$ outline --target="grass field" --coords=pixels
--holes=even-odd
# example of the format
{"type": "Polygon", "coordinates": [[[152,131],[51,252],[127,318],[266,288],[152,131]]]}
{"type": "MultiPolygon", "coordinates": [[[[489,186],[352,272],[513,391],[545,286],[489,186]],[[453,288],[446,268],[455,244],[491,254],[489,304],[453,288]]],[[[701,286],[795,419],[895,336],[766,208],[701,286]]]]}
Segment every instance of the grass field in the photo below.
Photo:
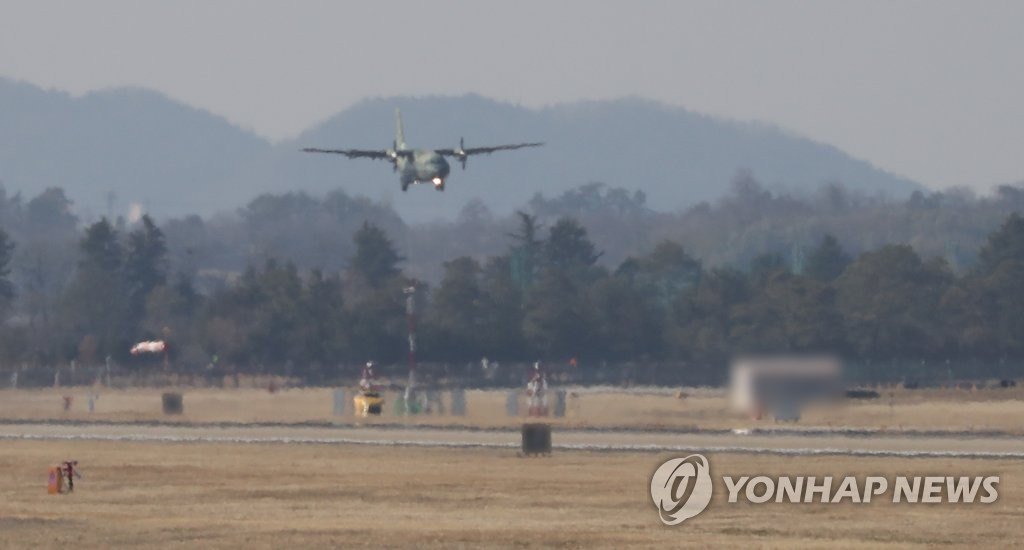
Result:
{"type": "MultiPolygon", "coordinates": [[[[186,413],[180,417],[166,417],[161,413],[160,389],[110,390],[72,389],[0,390],[0,419],[159,420],[257,422],[352,421],[350,402],[345,417],[332,416],[333,390],[325,388],[293,389],[272,393],[255,389],[183,389],[186,413]],[[72,410],[63,412],[62,395],[73,396],[72,410]],[[92,392],[99,396],[93,413],[88,412],[88,397],[92,392]]],[[[975,430],[995,430],[1024,434],[1024,390],[1013,389],[976,390],[883,390],[880,400],[855,400],[807,409],[799,425],[966,431],[975,430]]],[[[623,392],[572,392],[567,399],[567,415],[553,422],[569,426],[703,428],[731,429],[775,425],[771,420],[753,420],[730,411],[725,391],[698,389],[684,391],[686,397],[678,398],[671,392],[659,394],[631,394],[623,392]]],[[[388,394],[383,417],[366,422],[408,422],[412,424],[464,424],[478,426],[516,426],[522,419],[506,417],[504,391],[467,391],[467,417],[441,415],[397,418],[394,414],[395,393],[388,394]]],[[[525,397],[520,396],[520,413],[526,410],[525,397]]]]}
{"type": "Polygon", "coordinates": [[[0,547],[83,548],[118,546],[232,548],[380,546],[385,547],[512,547],[560,545],[574,547],[650,547],[815,548],[827,545],[848,548],[1013,547],[1024,545],[1024,466],[1023,462],[938,459],[871,459],[836,457],[765,457],[719,454],[708,456],[716,484],[714,501],[703,514],[673,528],[661,525],[648,495],[649,476],[666,454],[565,452],[546,458],[519,459],[513,451],[382,448],[324,445],[257,445],[2,441],[0,445],[0,547]],[[726,504],[720,475],[1001,475],[1000,498],[996,503],[910,505],[879,501],[868,504],[726,504]],[[73,495],[47,495],[46,466],[71,456],[79,460],[84,476],[73,495]]]}

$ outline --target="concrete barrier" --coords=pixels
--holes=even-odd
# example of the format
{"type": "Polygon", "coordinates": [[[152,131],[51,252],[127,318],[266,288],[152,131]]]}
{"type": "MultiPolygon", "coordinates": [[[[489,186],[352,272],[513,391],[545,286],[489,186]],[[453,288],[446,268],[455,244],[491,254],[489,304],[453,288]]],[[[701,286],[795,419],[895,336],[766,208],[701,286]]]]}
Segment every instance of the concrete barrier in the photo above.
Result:
{"type": "Polygon", "coordinates": [[[466,410],[465,390],[461,388],[451,390],[451,403],[450,408],[452,416],[465,416],[466,410]]]}
{"type": "Polygon", "coordinates": [[[509,390],[506,395],[506,410],[507,416],[512,417],[518,416],[518,391],[514,390],[509,390]]]}
{"type": "Polygon", "coordinates": [[[333,407],[332,414],[335,416],[344,416],[346,408],[345,389],[343,388],[338,388],[334,390],[333,397],[333,407]]]}
{"type": "Polygon", "coordinates": [[[555,400],[553,410],[553,416],[560,418],[565,416],[566,412],[566,392],[563,388],[555,392],[555,400]]]}

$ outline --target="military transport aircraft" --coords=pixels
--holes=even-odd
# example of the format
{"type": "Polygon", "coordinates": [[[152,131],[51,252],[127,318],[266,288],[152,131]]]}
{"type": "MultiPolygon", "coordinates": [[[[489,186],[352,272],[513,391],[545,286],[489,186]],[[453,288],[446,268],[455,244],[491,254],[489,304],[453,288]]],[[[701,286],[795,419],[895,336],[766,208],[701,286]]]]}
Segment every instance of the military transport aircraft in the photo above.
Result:
{"type": "Polygon", "coordinates": [[[405,142],[400,110],[396,109],[396,138],[392,148],[384,150],[334,149],[304,148],[303,152],[328,153],[340,154],[350,158],[368,158],[388,161],[392,164],[393,170],[399,173],[402,190],[406,192],[410,185],[431,182],[436,190],[443,191],[445,186],[445,180],[450,172],[450,167],[444,157],[452,157],[458,160],[464,170],[469,155],[487,154],[497,151],[541,146],[540,142],[514,144],[485,147],[465,148],[461,138],[456,149],[409,149],[405,142]]]}

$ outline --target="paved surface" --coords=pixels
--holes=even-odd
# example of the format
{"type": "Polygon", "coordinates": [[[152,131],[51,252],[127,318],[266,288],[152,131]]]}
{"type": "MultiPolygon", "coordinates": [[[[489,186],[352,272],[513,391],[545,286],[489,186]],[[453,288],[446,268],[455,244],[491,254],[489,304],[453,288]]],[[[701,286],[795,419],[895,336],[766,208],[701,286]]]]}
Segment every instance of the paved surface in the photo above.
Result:
{"type": "MultiPolygon", "coordinates": [[[[560,430],[555,428],[552,437],[554,450],[685,452],[704,452],[765,453],[791,455],[831,455],[1024,459],[1024,439],[991,435],[969,436],[960,434],[892,435],[881,434],[859,435],[820,433],[799,434],[790,432],[782,434],[703,433],[620,431],[560,430]]],[[[516,448],[520,447],[520,433],[513,430],[464,431],[432,428],[399,428],[299,426],[188,425],[118,424],[8,423],[0,426],[0,439],[148,441],[155,442],[198,442],[325,444],[360,444],[399,446],[516,448]]]]}

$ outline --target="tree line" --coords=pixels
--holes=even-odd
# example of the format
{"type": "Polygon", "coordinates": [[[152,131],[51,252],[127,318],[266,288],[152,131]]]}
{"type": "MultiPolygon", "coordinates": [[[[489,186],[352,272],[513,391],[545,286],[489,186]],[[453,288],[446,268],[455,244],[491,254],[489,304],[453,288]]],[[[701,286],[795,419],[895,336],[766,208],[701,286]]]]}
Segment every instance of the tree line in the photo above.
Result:
{"type": "MultiPolygon", "coordinates": [[[[832,234],[822,234],[795,262],[788,250],[762,251],[743,266],[710,265],[670,238],[610,264],[584,224],[572,216],[559,216],[546,223],[541,207],[517,212],[499,248],[484,256],[462,255],[441,263],[438,281],[424,281],[405,270],[406,259],[384,226],[365,218],[346,236],[314,236],[330,268],[310,268],[270,255],[240,271],[212,269],[171,251],[165,230],[146,215],[134,223],[102,218],[81,230],[60,190],[52,190],[21,207],[21,242],[0,229],[0,359],[7,365],[99,364],[107,358],[141,370],[159,368],[160,360],[133,358],[127,353],[134,342],[156,338],[171,342],[171,368],[187,373],[210,369],[283,374],[321,381],[338,377],[343,367],[371,359],[385,363],[402,361],[407,350],[405,288],[417,287],[419,357],[422,361],[464,363],[482,359],[515,361],[576,359],[580,365],[651,363],[686,372],[693,380],[720,381],[729,358],[737,353],[833,351],[864,367],[864,375],[882,379],[940,374],[963,377],[1020,375],[1024,346],[1024,219],[1014,212],[982,240],[971,267],[957,270],[942,256],[923,257],[909,244],[885,244],[853,254],[832,234]],[[342,263],[332,251],[350,250],[342,263]],[[220,281],[198,288],[201,279],[220,281]]],[[[620,197],[625,209],[638,202],[628,195],[620,197]]]]}

